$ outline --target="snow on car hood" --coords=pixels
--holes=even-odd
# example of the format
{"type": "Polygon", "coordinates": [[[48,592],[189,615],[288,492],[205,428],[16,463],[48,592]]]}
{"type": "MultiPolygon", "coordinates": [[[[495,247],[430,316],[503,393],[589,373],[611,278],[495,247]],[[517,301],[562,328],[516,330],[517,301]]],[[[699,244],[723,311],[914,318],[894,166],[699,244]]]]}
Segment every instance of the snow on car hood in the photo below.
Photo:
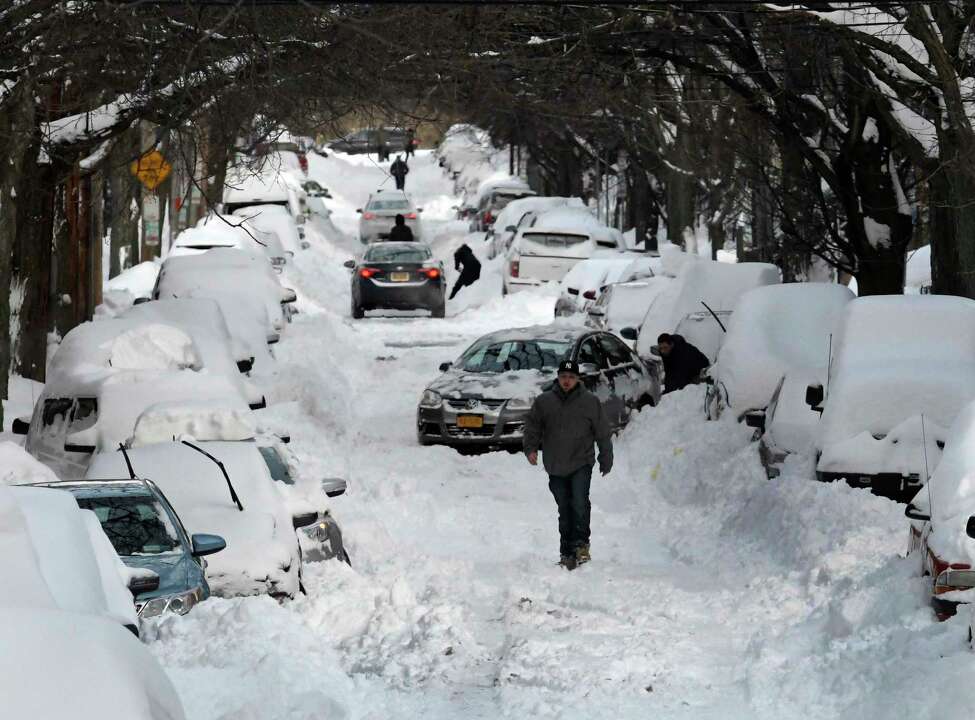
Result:
{"type": "Polygon", "coordinates": [[[944,443],[948,430],[925,416],[923,434],[921,415],[913,415],[897,425],[888,432],[872,434],[866,431],[846,440],[830,444],[823,448],[817,470],[824,472],[879,473],[919,474],[923,480],[925,473],[925,452],[922,437],[927,440],[927,465],[932,470],[937,466],[942,454],[939,445],[944,443]]]}
{"type": "Polygon", "coordinates": [[[507,373],[473,373],[457,369],[446,372],[434,381],[428,388],[446,397],[458,398],[463,397],[472,397],[488,399],[508,399],[516,397],[530,397],[547,390],[555,378],[555,373],[536,370],[505,372],[507,373]]]}

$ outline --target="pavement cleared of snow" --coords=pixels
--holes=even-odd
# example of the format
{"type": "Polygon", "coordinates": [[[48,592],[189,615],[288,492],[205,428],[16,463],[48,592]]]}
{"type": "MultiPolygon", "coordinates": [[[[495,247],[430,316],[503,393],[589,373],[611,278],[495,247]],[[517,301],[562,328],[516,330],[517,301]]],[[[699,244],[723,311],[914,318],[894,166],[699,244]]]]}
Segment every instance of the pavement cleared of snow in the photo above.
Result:
{"type": "MultiPolygon", "coordinates": [[[[729,420],[703,421],[703,388],[689,388],[642,413],[617,440],[617,466],[609,477],[593,479],[593,563],[571,574],[558,569],[555,509],[542,471],[505,452],[466,457],[446,448],[421,448],[415,443],[415,403],[442,361],[453,360],[470,341],[490,330],[550,321],[555,295],[545,289],[502,298],[489,264],[483,280],[448,304],[448,318],[349,318],[349,276],[341,263],[358,250],[354,210],[386,176],[369,158],[311,157],[310,176],[332,190],[336,235],[315,235],[287,270],[288,285],[298,290],[301,313],[276,349],[275,404],[261,413],[290,429],[307,481],[337,475],[349,478],[350,492],[333,502],[355,565],[332,562],[306,566],[307,596],[281,606],[268,598],[205,601],[184,618],[166,618],[155,628],[150,646],[170,672],[192,718],[572,718],[921,718],[975,703],[974,661],[965,641],[967,617],[935,624],[913,559],[902,559],[908,533],[901,506],[848,487],[813,483],[809,458],[793,458],[775,482],[766,481],[749,430],[729,420]]],[[[424,208],[436,253],[446,260],[464,238],[463,227],[449,220],[452,190],[428,153],[413,159],[407,188],[424,208]]]]}

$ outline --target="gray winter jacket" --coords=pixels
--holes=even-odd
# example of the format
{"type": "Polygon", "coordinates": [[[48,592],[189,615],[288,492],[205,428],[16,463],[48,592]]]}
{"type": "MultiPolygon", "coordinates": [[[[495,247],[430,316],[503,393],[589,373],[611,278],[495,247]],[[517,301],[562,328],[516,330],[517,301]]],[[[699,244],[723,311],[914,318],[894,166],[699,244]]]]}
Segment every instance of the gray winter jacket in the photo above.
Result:
{"type": "Polygon", "coordinates": [[[553,389],[545,392],[536,398],[525,424],[523,445],[526,455],[542,450],[544,468],[549,475],[567,476],[586,465],[593,465],[596,459],[593,445],[598,443],[600,471],[605,474],[612,468],[613,456],[610,426],[600,401],[580,383],[567,395],[556,382],[553,389]]]}

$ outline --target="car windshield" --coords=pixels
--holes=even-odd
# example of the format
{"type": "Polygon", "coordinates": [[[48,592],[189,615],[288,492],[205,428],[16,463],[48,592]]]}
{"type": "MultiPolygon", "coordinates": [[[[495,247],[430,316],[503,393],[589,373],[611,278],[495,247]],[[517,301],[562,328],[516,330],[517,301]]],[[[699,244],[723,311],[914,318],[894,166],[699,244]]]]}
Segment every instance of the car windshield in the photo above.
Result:
{"type": "Polygon", "coordinates": [[[370,210],[409,210],[409,202],[404,199],[374,199],[369,203],[368,208],[370,210]]]}
{"type": "Polygon", "coordinates": [[[364,257],[365,262],[380,263],[392,262],[409,263],[421,263],[431,259],[430,250],[422,246],[416,247],[386,246],[379,244],[369,249],[364,257]]]}
{"type": "Polygon", "coordinates": [[[149,496],[99,496],[77,499],[78,505],[95,513],[105,533],[120,556],[152,555],[174,551],[180,547],[176,532],[164,510],[156,500],[149,496]]]}
{"type": "Polygon", "coordinates": [[[534,243],[548,247],[567,247],[583,243],[588,241],[590,237],[583,235],[544,233],[524,233],[524,239],[534,243]]]}
{"type": "Polygon", "coordinates": [[[555,369],[559,362],[570,351],[570,343],[565,341],[551,340],[507,340],[509,341],[479,343],[468,349],[461,357],[458,363],[464,371],[483,373],[497,373],[509,371],[555,369]]]}
{"type": "Polygon", "coordinates": [[[520,194],[495,194],[491,203],[495,210],[499,211],[505,208],[508,204],[517,199],[520,199],[527,196],[520,194]]]}

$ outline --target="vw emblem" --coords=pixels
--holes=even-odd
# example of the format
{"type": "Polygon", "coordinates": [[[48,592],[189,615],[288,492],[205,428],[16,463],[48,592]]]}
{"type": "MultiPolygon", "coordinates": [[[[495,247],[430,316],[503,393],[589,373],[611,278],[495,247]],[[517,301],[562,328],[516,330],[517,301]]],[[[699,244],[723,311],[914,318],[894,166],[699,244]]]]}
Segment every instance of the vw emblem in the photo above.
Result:
{"type": "Polygon", "coordinates": [[[473,410],[477,408],[480,404],[478,400],[470,397],[467,401],[465,406],[467,410],[473,410]]]}

